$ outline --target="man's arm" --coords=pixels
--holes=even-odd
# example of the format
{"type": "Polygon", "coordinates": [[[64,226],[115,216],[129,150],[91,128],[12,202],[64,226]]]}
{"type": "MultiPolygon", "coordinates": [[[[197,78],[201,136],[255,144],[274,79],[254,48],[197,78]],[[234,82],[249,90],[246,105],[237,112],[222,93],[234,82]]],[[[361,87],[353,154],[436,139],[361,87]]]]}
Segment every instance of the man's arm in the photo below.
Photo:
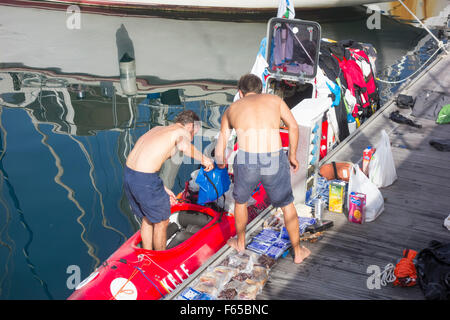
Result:
{"type": "Polygon", "coordinates": [[[281,98],[280,109],[280,116],[284,123],[288,127],[289,143],[289,160],[295,173],[298,169],[299,165],[296,156],[297,149],[299,137],[298,134],[298,125],[292,113],[286,104],[281,98]]]}
{"type": "Polygon", "coordinates": [[[223,169],[226,166],[225,151],[228,141],[230,134],[230,130],[231,128],[229,123],[228,114],[228,108],[224,113],[222,117],[221,124],[221,128],[215,149],[215,158],[219,168],[223,169]]]}
{"type": "Polygon", "coordinates": [[[190,141],[190,137],[187,134],[183,134],[178,137],[176,144],[176,147],[185,155],[189,157],[199,161],[204,167],[205,165],[205,171],[209,171],[213,169],[214,167],[214,162],[208,157],[204,155],[198,150],[195,147],[190,141]]]}

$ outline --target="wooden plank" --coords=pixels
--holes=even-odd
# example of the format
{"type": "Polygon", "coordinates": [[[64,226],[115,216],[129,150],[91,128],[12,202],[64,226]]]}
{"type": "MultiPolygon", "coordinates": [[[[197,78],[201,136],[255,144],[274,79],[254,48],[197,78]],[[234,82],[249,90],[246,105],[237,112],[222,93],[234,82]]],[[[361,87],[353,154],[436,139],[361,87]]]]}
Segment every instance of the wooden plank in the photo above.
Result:
{"type": "Polygon", "coordinates": [[[432,124],[425,125],[420,129],[408,126],[409,125],[400,125],[392,132],[392,136],[401,137],[406,139],[412,136],[417,136],[426,139],[444,139],[449,137],[450,131],[450,124],[437,125],[434,121],[432,124]]]}
{"type": "Polygon", "coordinates": [[[404,158],[400,158],[398,154],[394,157],[394,161],[396,168],[398,174],[398,170],[404,170],[410,172],[410,174],[419,173],[426,173],[427,175],[446,178],[450,180],[450,171],[446,170],[444,164],[447,161],[444,161],[440,164],[431,164],[424,161],[420,161],[420,159],[414,159],[412,156],[408,159],[404,158]]]}
{"type": "Polygon", "coordinates": [[[395,192],[390,191],[389,193],[381,191],[385,199],[385,207],[389,208],[393,204],[399,206],[398,210],[410,211],[414,209],[420,210],[423,212],[431,212],[444,213],[449,211],[446,209],[446,205],[441,202],[431,201],[425,201],[421,199],[416,198],[404,193],[403,191],[395,192]]]}
{"type": "Polygon", "coordinates": [[[440,193],[446,194],[445,193],[447,190],[450,195],[450,189],[448,173],[439,175],[440,170],[436,170],[433,172],[425,172],[422,170],[418,170],[414,168],[408,168],[402,165],[396,168],[397,176],[402,178],[403,181],[410,182],[417,182],[421,183],[424,187],[431,186],[436,186],[442,189],[440,193]]]}
{"type": "Polygon", "coordinates": [[[449,193],[447,193],[449,188],[446,186],[438,186],[420,181],[415,178],[411,178],[399,177],[392,185],[388,187],[389,191],[383,192],[386,188],[381,189],[383,194],[387,195],[391,192],[396,192],[400,194],[406,194],[408,198],[423,201],[425,204],[431,201],[440,203],[445,199],[447,204],[450,203],[449,193]]]}
{"type": "MultiPolygon", "coordinates": [[[[305,299],[381,299],[404,298],[403,292],[399,291],[394,297],[392,292],[386,292],[387,287],[379,290],[372,290],[367,287],[367,280],[369,275],[366,268],[370,265],[377,265],[383,268],[389,260],[374,258],[372,252],[369,250],[365,252],[353,252],[341,245],[335,245],[343,243],[333,240],[334,245],[330,244],[325,245],[317,252],[313,252],[311,259],[308,259],[303,266],[292,267],[292,263],[283,263],[277,266],[278,272],[271,274],[271,279],[266,286],[260,298],[305,299]],[[295,274],[295,282],[288,276],[294,272],[295,274]],[[357,262],[350,260],[349,256],[354,257],[357,262]]],[[[420,290],[416,290],[415,299],[422,299],[423,297],[420,290]]]]}
{"type": "MultiPolygon", "coordinates": [[[[421,153],[413,152],[403,149],[404,148],[391,147],[393,154],[394,161],[414,163],[414,164],[419,163],[431,166],[432,167],[436,167],[443,171],[442,169],[447,169],[450,153],[449,155],[442,153],[437,154],[436,157],[432,158],[430,156],[431,152],[421,153]]],[[[439,152],[434,150],[432,152],[439,152]]]]}

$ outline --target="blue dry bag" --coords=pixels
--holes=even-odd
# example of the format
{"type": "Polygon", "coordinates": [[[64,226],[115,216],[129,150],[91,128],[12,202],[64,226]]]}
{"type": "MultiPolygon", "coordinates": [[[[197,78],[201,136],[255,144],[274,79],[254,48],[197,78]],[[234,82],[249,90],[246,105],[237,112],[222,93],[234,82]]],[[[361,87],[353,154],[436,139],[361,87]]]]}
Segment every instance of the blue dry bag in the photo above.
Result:
{"type": "Polygon", "coordinates": [[[196,182],[199,186],[198,200],[197,203],[201,205],[210,202],[217,200],[223,194],[228,191],[231,183],[228,173],[227,168],[220,169],[215,165],[214,169],[208,172],[204,171],[203,166],[200,170],[196,179],[196,182]]]}

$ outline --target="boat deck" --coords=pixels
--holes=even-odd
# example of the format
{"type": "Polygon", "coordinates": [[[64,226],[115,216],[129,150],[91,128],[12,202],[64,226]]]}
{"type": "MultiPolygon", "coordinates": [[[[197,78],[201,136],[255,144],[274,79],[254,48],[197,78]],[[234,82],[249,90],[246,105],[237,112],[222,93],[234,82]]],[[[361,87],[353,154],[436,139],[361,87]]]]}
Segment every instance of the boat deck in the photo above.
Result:
{"type": "MultiPolygon", "coordinates": [[[[311,256],[299,265],[295,265],[290,256],[280,260],[271,270],[270,277],[258,299],[265,300],[310,299],[401,299],[416,300],[424,298],[419,286],[404,288],[388,284],[377,289],[367,285],[369,277],[374,273],[366,271],[370,265],[377,265],[382,271],[389,262],[395,265],[402,256],[402,251],[407,248],[419,251],[427,246],[432,239],[447,243],[450,239],[450,232],[443,225],[444,220],[450,213],[450,152],[440,152],[428,144],[433,138],[450,140],[450,124],[438,125],[433,121],[409,116],[410,110],[399,109],[403,115],[407,116],[421,124],[423,128],[417,128],[389,120],[389,114],[399,108],[391,100],[376,117],[347,142],[328,156],[328,160],[360,162],[365,146],[376,144],[383,128],[390,137],[398,178],[393,185],[380,189],[385,199],[385,210],[375,221],[360,225],[347,222],[344,215],[325,211],[324,219],[334,220],[334,227],[324,232],[324,238],[315,243],[304,242],[311,251],[311,256]]],[[[415,97],[421,90],[428,89],[444,92],[450,92],[450,55],[439,57],[425,72],[404,87],[401,92],[415,97]]]]}

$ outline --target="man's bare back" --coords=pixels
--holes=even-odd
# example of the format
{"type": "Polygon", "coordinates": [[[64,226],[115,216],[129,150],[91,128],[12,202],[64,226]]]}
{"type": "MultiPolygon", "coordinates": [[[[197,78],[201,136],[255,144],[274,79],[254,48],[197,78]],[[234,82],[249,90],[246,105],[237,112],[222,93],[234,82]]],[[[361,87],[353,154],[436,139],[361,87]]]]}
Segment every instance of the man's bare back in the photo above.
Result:
{"type": "Polygon", "coordinates": [[[177,199],[173,192],[164,185],[157,172],[161,169],[163,163],[178,151],[182,152],[186,156],[198,160],[205,168],[205,172],[214,169],[214,162],[199,151],[191,143],[200,126],[194,122],[199,121],[198,117],[193,111],[185,110],[178,114],[173,125],[155,127],[140,137],[128,156],[124,170],[124,189],[132,210],[137,217],[142,219],[141,229],[142,247],[148,250],[166,250],[166,232],[170,214],[170,206],[176,203],[177,199]]]}
{"type": "Polygon", "coordinates": [[[289,108],[283,100],[276,96],[262,93],[262,82],[258,77],[252,74],[246,74],[239,79],[238,86],[240,100],[236,101],[227,109],[222,117],[220,134],[217,140],[215,151],[215,156],[220,167],[225,167],[227,160],[225,156],[225,150],[230,134],[230,130],[234,128],[238,137],[239,151],[234,159],[233,170],[235,174],[233,197],[235,201],[235,222],[237,238],[233,238],[228,241],[229,245],[239,251],[245,250],[245,233],[248,220],[247,202],[258,182],[262,183],[273,205],[281,208],[284,215],[285,224],[294,252],[294,263],[301,263],[310,253],[308,249],[300,246],[298,217],[293,201],[289,167],[285,162],[286,156],[284,152],[275,153],[282,148],[279,128],[282,120],[288,130],[289,140],[289,154],[288,159],[294,172],[298,171],[299,164],[296,158],[296,153],[298,142],[298,125],[289,108]],[[277,163],[276,172],[265,175],[262,170],[264,166],[261,160],[266,152],[275,152],[270,157],[269,163],[277,163]],[[242,154],[257,153],[252,165],[243,161],[239,163],[236,159],[242,154]]]}
{"type": "Polygon", "coordinates": [[[235,129],[238,137],[239,148],[244,151],[255,153],[279,151],[281,147],[281,141],[279,132],[281,116],[280,107],[282,100],[277,96],[269,94],[248,94],[248,95],[232,104],[228,110],[226,116],[231,127],[235,129]]]}
{"type": "Polygon", "coordinates": [[[179,139],[186,137],[189,133],[184,129],[175,123],[174,125],[166,126],[160,126],[153,128],[139,138],[129,155],[126,164],[129,168],[137,171],[149,173],[158,172],[165,161],[177,152],[176,144],[179,139]]]}
{"type": "Polygon", "coordinates": [[[152,173],[158,172],[165,161],[174,155],[177,151],[181,151],[185,155],[198,161],[206,167],[206,171],[211,170],[214,166],[213,161],[205,156],[192,145],[190,141],[193,139],[196,129],[191,132],[178,123],[168,126],[160,126],[153,128],[139,138],[127,159],[126,164],[129,168],[139,172],[152,173]]]}

